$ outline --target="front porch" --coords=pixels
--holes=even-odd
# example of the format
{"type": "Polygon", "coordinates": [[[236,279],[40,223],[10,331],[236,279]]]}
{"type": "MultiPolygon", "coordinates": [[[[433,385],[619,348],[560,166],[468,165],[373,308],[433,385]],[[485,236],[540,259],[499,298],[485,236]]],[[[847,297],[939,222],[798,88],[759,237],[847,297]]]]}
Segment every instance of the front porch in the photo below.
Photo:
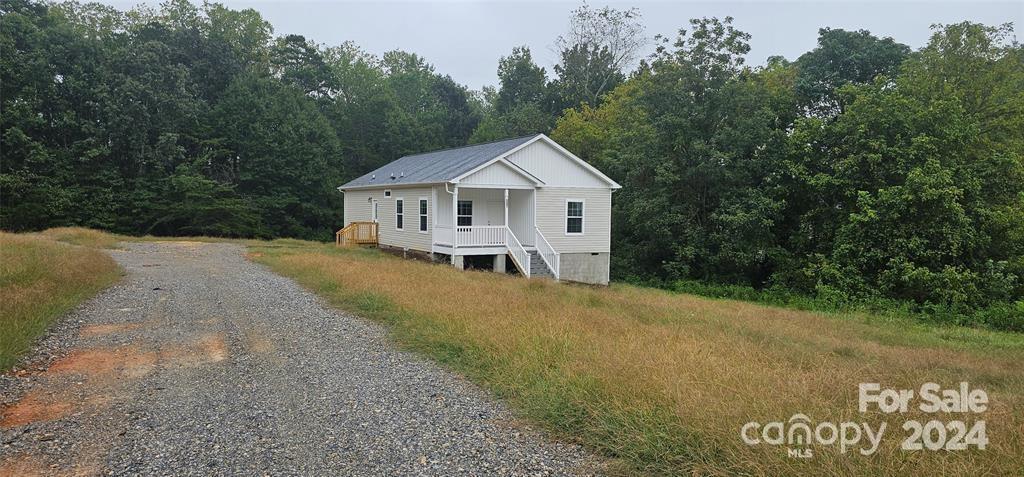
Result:
{"type": "Polygon", "coordinates": [[[534,188],[508,188],[456,186],[449,190],[441,189],[434,201],[432,242],[437,252],[452,255],[475,255],[501,253],[497,250],[508,248],[510,233],[524,247],[534,246],[532,234],[534,219],[534,188]]]}
{"type": "Polygon", "coordinates": [[[514,266],[528,278],[541,262],[557,278],[557,255],[536,228],[535,219],[535,189],[531,187],[455,187],[450,190],[446,189],[435,198],[432,229],[432,252],[449,256],[453,264],[461,263],[461,256],[482,255],[509,256],[514,266]]]}
{"type": "MultiPolygon", "coordinates": [[[[434,252],[449,255],[491,255],[508,253],[509,244],[512,238],[518,240],[509,230],[505,225],[490,225],[486,226],[461,226],[455,228],[455,240],[452,239],[452,228],[448,226],[439,226],[434,228],[434,243],[432,247],[434,252]]],[[[527,250],[534,250],[535,247],[522,245],[520,240],[520,245],[527,250]]]]}

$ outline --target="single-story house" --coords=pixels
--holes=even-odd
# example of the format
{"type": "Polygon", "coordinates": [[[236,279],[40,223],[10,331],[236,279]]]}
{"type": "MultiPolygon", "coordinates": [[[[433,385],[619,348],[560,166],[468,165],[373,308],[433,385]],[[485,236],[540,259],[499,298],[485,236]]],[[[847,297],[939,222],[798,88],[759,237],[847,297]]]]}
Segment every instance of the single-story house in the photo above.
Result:
{"type": "Polygon", "coordinates": [[[442,257],[461,269],[467,256],[492,256],[495,271],[505,271],[507,256],[519,272],[527,277],[547,276],[560,280],[606,285],[609,280],[609,266],[612,194],[620,185],[543,134],[534,135],[406,156],[342,185],[346,226],[338,235],[359,225],[370,226],[380,246],[427,253],[436,258],[442,257]]]}

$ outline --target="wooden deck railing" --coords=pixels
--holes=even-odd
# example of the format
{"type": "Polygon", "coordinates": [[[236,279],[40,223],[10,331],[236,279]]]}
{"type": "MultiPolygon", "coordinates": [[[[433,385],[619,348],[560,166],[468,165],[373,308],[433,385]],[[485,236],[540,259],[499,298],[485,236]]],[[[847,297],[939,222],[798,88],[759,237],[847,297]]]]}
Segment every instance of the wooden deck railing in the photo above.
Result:
{"type": "Polygon", "coordinates": [[[374,222],[353,222],[336,232],[336,245],[340,246],[355,245],[376,245],[378,242],[378,223],[374,222]]]}

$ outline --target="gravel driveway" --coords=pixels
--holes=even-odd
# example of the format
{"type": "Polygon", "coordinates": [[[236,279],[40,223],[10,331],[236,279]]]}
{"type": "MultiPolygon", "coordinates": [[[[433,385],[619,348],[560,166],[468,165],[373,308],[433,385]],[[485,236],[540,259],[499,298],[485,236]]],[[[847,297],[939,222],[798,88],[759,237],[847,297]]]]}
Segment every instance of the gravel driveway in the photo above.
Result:
{"type": "Polygon", "coordinates": [[[63,319],[39,345],[26,370],[0,379],[0,398],[5,406],[0,431],[0,474],[108,475],[540,475],[591,474],[600,471],[599,462],[576,446],[556,442],[516,421],[509,411],[466,380],[414,355],[396,350],[380,325],[331,309],[298,285],[244,259],[244,248],[235,245],[184,242],[126,244],[112,254],[128,273],[124,280],[63,319]]]}

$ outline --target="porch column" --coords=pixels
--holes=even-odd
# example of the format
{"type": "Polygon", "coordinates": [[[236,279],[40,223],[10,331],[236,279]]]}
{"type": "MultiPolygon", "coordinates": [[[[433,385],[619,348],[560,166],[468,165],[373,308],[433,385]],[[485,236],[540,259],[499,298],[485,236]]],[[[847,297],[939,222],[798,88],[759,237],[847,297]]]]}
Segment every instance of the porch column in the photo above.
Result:
{"type": "Polygon", "coordinates": [[[508,210],[509,194],[509,190],[504,188],[504,225],[509,228],[509,214],[508,210]]]}
{"type": "MultiPolygon", "coordinates": [[[[454,267],[456,264],[457,230],[457,213],[458,191],[458,186],[457,184],[453,187],[452,210],[452,229],[451,227],[452,235],[452,249],[451,262],[454,267]]],[[[461,259],[459,264],[461,265],[461,259]]]]}

